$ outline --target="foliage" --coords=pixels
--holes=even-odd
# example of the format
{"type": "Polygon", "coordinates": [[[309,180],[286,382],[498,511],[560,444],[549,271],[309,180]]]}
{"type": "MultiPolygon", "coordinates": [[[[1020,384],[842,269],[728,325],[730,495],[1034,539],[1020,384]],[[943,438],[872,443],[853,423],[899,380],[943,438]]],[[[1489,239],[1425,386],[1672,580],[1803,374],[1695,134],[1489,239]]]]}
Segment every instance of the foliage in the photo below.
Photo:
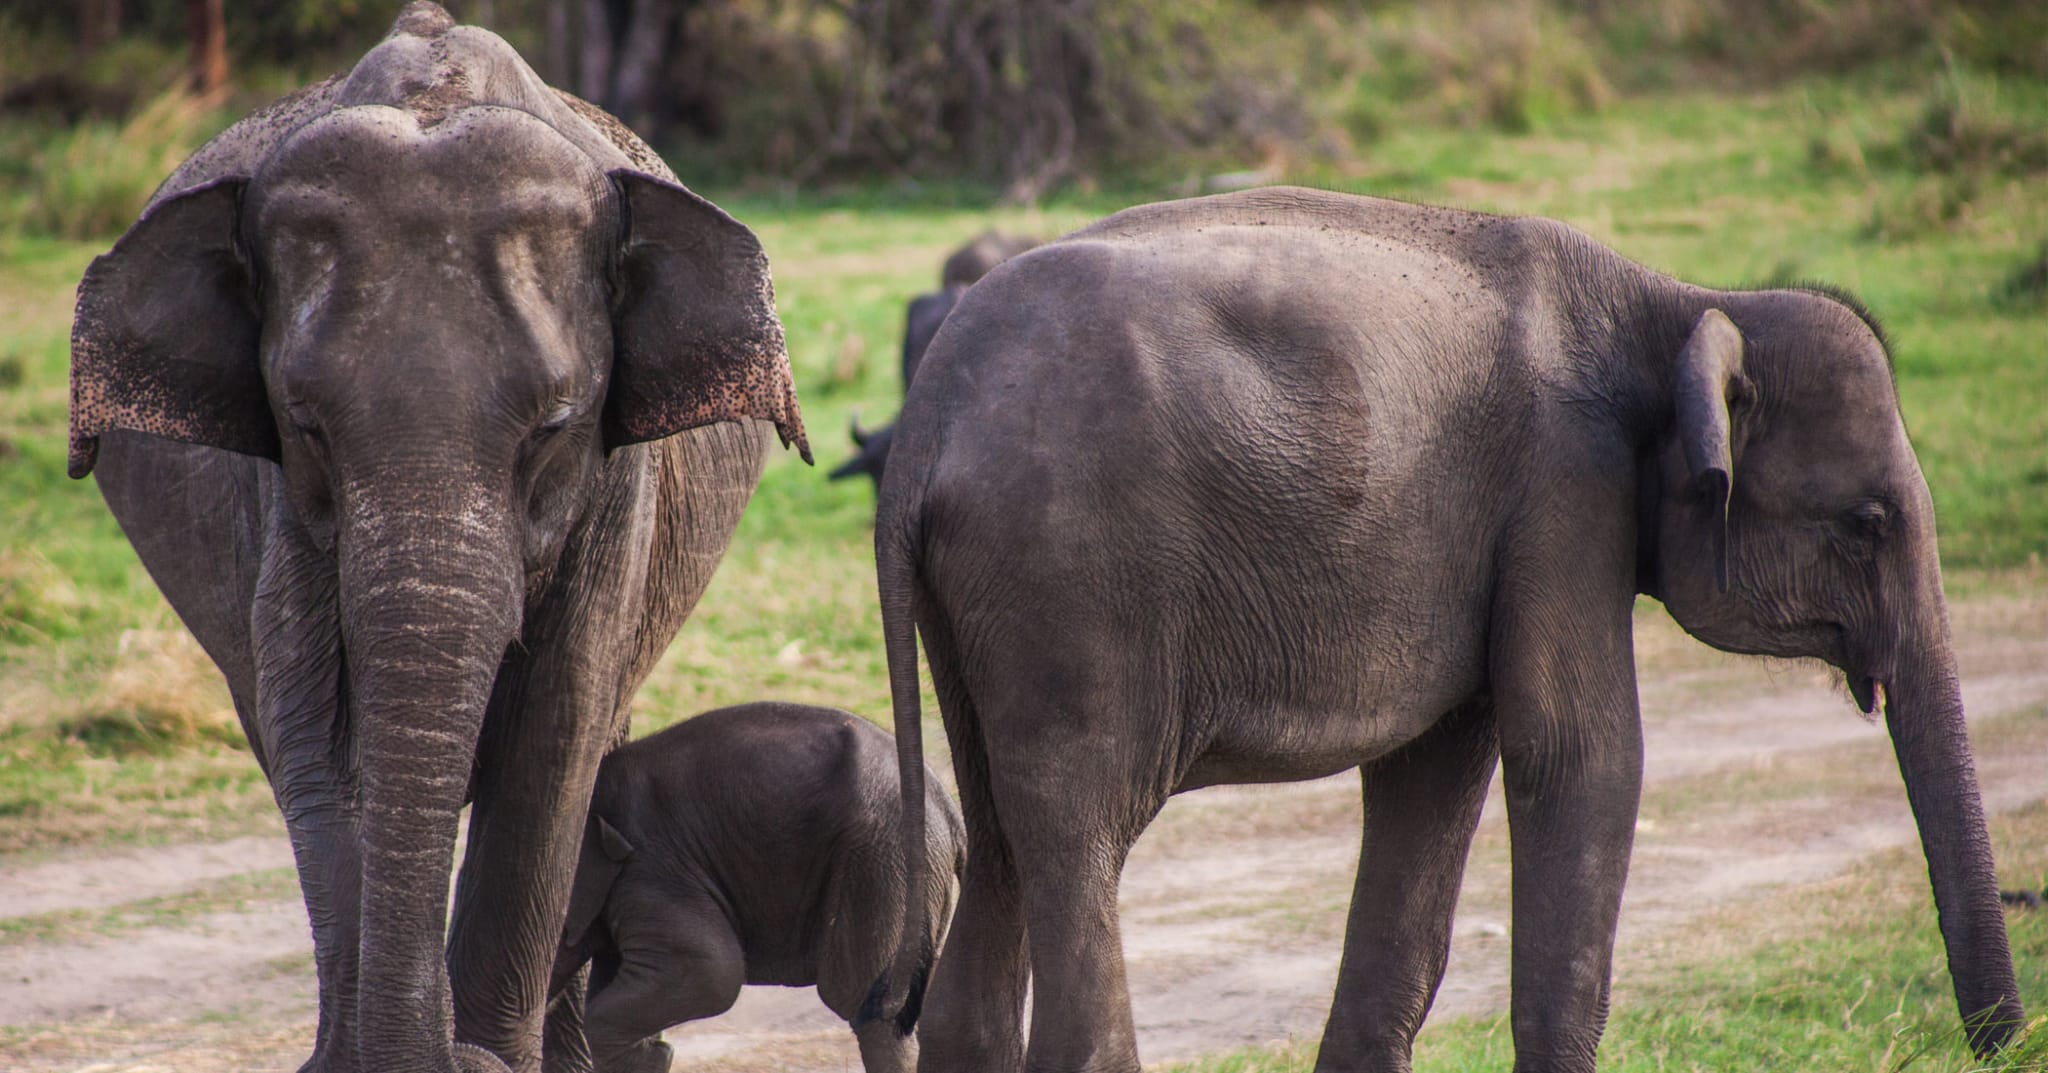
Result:
{"type": "MultiPolygon", "coordinates": [[[[1255,171],[1259,177],[1365,157],[1390,130],[1417,123],[1480,126],[1506,132],[1534,131],[1633,94],[1700,88],[1753,88],[1808,74],[1921,65],[1940,54],[1999,78],[2048,79],[2048,9],[2027,0],[1913,0],[1632,0],[1580,6],[1557,0],[1400,0],[1364,5],[1330,0],[769,0],[449,0],[453,12],[502,32],[550,80],[609,102],[698,176],[783,184],[882,176],[925,182],[970,178],[1025,200],[1055,187],[1210,170],[1255,171]],[[586,69],[629,47],[656,55],[631,100],[612,101],[611,73],[586,69]]],[[[344,66],[386,28],[399,0],[288,0],[274,5],[229,5],[228,36],[237,80],[272,92],[344,66]]],[[[117,47],[74,57],[72,7],[0,0],[0,95],[120,116],[168,82],[123,85],[117,47]]],[[[124,29],[164,58],[178,55],[185,41],[179,0],[130,0],[124,29]]],[[[1977,107],[1959,98],[1946,114],[1931,112],[1918,150],[1932,155],[2033,150],[2015,142],[1957,141],[1974,128],[1943,123],[1977,107]]],[[[1919,196],[1937,219],[1969,199],[1934,187],[1919,196]]]]}
{"type": "Polygon", "coordinates": [[[206,105],[179,88],[158,94],[124,120],[88,119],[55,130],[29,123],[0,135],[21,148],[26,168],[0,182],[0,205],[7,205],[6,225],[73,240],[118,234],[136,219],[160,182],[200,143],[227,124],[220,108],[206,105]]]}

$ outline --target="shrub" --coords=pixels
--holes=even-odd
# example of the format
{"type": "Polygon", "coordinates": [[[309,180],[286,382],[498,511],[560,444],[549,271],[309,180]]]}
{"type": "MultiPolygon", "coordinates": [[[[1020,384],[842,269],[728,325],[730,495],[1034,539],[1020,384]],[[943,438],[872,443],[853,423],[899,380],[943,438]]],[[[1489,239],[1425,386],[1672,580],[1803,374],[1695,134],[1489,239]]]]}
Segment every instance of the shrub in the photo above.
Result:
{"type": "Polygon", "coordinates": [[[21,178],[14,224],[24,230],[72,239],[97,239],[119,234],[137,219],[154,190],[198,145],[226,124],[218,109],[202,103],[180,89],[157,95],[124,121],[90,120],[48,134],[34,154],[27,174],[21,178]]]}
{"type": "Polygon", "coordinates": [[[60,721],[59,732],[101,755],[159,754],[207,742],[236,744],[244,740],[219,675],[196,641],[183,629],[129,630],[122,633],[115,665],[78,713],[60,721]]]}

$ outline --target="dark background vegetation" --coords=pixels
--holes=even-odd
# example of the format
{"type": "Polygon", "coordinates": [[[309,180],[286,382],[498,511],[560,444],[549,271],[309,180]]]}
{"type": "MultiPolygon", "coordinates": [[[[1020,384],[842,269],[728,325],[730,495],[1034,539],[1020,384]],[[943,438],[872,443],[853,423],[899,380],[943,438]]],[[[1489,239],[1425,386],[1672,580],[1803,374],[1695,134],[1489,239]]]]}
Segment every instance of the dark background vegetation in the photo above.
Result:
{"type": "MultiPolygon", "coordinates": [[[[1545,0],[706,0],[450,0],[455,16],[497,29],[550,80],[618,113],[694,177],[778,184],[877,179],[924,183],[969,180],[1026,200],[1058,187],[1254,163],[1271,172],[1343,167],[1400,124],[1460,125],[1518,132],[1628,96],[1690,88],[1751,90],[1796,78],[1943,62],[1992,78],[2048,79],[2048,5],[2034,0],[1598,0],[1582,4],[1545,0]]],[[[259,4],[201,0],[0,1],[0,108],[61,123],[133,121],[181,81],[247,105],[343,67],[385,31],[397,4],[380,0],[286,0],[259,4]],[[219,56],[192,42],[225,40],[219,56]],[[218,37],[196,31],[219,19],[218,37]]],[[[2048,162],[2038,130],[2027,144],[1960,144],[1932,115],[1926,140],[1908,149],[1943,158],[1987,153],[2035,170],[2048,162]]]]}

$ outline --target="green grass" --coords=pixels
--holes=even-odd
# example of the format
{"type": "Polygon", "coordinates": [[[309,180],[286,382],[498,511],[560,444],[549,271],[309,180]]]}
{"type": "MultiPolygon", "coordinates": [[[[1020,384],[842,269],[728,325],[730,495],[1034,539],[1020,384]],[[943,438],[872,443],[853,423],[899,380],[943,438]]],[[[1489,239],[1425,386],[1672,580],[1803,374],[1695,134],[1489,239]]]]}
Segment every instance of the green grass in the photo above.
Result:
{"type": "MultiPolygon", "coordinates": [[[[1616,980],[1617,1001],[1600,1049],[1600,1069],[1616,1073],[1705,1073],[1763,1069],[1946,1073],[2048,1070],[2048,1018],[2033,1016],[2022,1039],[1988,1064],[1975,1060],[1963,1045],[1922,858],[1914,849],[1880,854],[1845,875],[1706,915],[1655,958],[1638,958],[1641,974],[1616,980]]],[[[1447,1073],[1507,1069],[1514,1063],[1510,1027],[1505,1016],[1427,1024],[1416,1044],[1417,1073],[1447,1073]]],[[[2007,882],[2039,887],[2048,871],[2048,804],[1993,819],[1994,846],[2007,882]]],[[[1174,1073],[1305,1073],[1314,1066],[1314,1045],[1301,1043],[1255,1048],[1164,1067],[1174,1073]]],[[[2007,916],[2022,993],[2038,1006],[2048,991],[2048,913],[2012,911],[2007,916]]]]}

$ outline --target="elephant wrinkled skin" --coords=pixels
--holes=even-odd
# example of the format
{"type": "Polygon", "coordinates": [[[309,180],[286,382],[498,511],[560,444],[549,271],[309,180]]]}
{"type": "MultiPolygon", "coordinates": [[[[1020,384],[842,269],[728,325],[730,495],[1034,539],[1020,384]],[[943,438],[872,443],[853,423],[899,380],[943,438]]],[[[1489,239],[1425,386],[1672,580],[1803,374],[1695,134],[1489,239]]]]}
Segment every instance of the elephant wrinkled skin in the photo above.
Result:
{"type": "Polygon", "coordinates": [[[761,471],[764,418],[801,446],[802,431],[763,254],[748,230],[680,185],[647,148],[601,111],[547,88],[503,41],[417,2],[351,71],[281,100],[212,139],[166,181],[141,218],[81,282],[73,340],[72,475],[94,471],[109,505],[165,596],[220,668],[288,826],[315,938],[321,1021],[309,1072],[538,1069],[543,1003],[594,772],[603,753],[624,737],[628,701],[705,587],[761,471]],[[475,802],[451,922],[444,924],[458,809],[475,802]]]}
{"type": "MultiPolygon", "coordinates": [[[[961,903],[931,986],[919,1037],[926,1071],[1137,1070],[1117,924],[1116,885],[1126,852],[1170,794],[1205,785],[1313,778],[1360,766],[1365,800],[1361,862],[1319,1070],[1401,1070],[1442,976],[1462,866],[1495,765],[1503,770],[1513,855],[1512,1023],[1519,1070],[1590,1070],[1605,1018],[1613,939],[1638,805],[1643,761],[1630,620],[1637,593],[1655,595],[1690,633],[1727,651],[1819,658],[1841,669],[1860,708],[1884,710],[1925,850],[1959,1007],[1980,1053],[2009,1037],[2021,1014],[1951,653],[1929,493],[1900,419],[1883,340],[1856,307],[1812,288],[1722,293],[1645,270],[1562,224],[1279,187],[1132,209],[1002,265],[964,295],[933,341],[897,426],[877,515],[878,580],[908,805],[921,767],[914,629],[923,638],[955,765],[970,845],[961,903]],[[1021,1022],[1026,981],[1034,995],[1028,1056],[1021,1022]]],[[[908,942],[891,974],[903,994],[919,951],[908,942]]],[[[913,848],[922,809],[904,809],[913,848]]]]}
{"type": "MultiPolygon", "coordinates": [[[[600,766],[553,976],[547,1072],[668,1070],[669,1050],[657,1034],[673,1026],[726,1012],[746,984],[815,987],[821,1002],[853,1027],[866,1073],[909,1073],[915,1054],[909,1038],[914,1016],[882,1021],[864,1007],[898,945],[903,877],[896,848],[898,788],[892,741],[886,732],[847,711],[763,701],[704,713],[613,751],[600,766]],[[584,967],[590,966],[587,1003],[575,1002],[584,967]]],[[[957,809],[939,786],[928,785],[923,916],[933,944],[945,929],[964,839],[957,809]]]]}

